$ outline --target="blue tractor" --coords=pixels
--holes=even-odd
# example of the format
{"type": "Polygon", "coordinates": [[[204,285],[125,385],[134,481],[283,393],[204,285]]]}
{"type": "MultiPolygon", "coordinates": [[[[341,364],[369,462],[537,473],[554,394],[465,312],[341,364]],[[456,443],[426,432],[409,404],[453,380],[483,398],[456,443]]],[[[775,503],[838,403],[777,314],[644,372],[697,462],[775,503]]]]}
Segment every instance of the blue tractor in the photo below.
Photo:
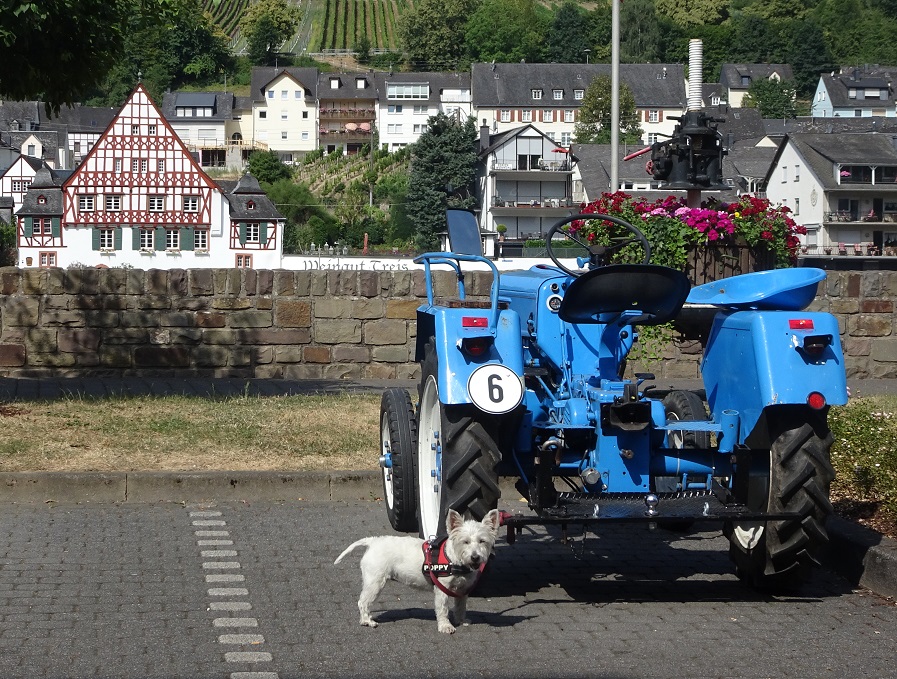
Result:
{"type": "Polygon", "coordinates": [[[394,529],[419,532],[425,538],[439,533],[448,507],[478,519],[498,505],[500,475],[512,475],[531,512],[506,518],[510,538],[526,523],[599,525],[603,522],[638,522],[670,527],[717,521],[729,540],[731,557],[741,578],[756,587],[791,589],[803,582],[827,540],[825,521],[832,510],[828,489],[834,473],[828,457],[833,438],[827,425],[827,409],[847,402],[846,377],[837,321],[831,314],[805,311],[825,274],[819,269],[797,268],[751,273],[692,287],[684,272],[650,263],[651,245],[636,227],[613,216],[581,213],[557,223],[547,235],[548,254],[554,263],[500,274],[492,261],[482,256],[479,230],[472,212],[448,211],[450,251],[421,254],[427,282],[427,302],[418,309],[416,357],[422,367],[417,405],[404,389],[387,389],[381,403],[381,462],[388,515],[394,529]],[[686,302],[715,312],[701,363],[704,390],[658,390],[650,373],[624,377],[627,357],[643,328],[673,321],[686,302]],[[466,295],[464,266],[475,261],[492,272],[489,300],[466,295]],[[569,226],[580,220],[596,220],[615,233],[600,246],[580,240],[569,226]],[[447,266],[457,277],[457,296],[447,300],[434,295],[434,268],[447,266]],[[565,237],[583,246],[578,269],[555,255],[555,237],[565,237]],[[623,247],[640,247],[639,263],[604,264],[623,247]]]}

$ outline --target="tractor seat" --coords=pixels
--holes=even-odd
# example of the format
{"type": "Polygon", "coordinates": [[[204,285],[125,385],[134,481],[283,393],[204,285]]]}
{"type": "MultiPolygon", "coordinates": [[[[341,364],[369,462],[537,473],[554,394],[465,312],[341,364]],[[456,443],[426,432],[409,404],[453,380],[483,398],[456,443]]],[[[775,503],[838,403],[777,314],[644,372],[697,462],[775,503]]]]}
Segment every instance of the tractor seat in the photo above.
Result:
{"type": "Polygon", "coordinates": [[[608,314],[617,315],[627,311],[639,311],[641,315],[626,318],[624,322],[635,325],[658,325],[673,319],[679,312],[689,293],[691,285],[686,275],[681,271],[657,265],[637,264],[621,264],[596,268],[574,279],[567,289],[559,310],[559,317],[568,323],[590,324],[614,322],[615,318],[608,318],[608,314]]]}

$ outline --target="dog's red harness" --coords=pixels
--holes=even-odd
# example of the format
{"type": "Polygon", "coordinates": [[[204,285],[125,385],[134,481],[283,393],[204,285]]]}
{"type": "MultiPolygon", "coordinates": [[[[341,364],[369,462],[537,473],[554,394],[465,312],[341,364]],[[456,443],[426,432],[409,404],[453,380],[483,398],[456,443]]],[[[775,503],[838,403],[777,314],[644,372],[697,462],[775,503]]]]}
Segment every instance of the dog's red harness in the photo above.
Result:
{"type": "Polygon", "coordinates": [[[446,537],[439,539],[433,538],[423,543],[424,561],[422,568],[423,575],[430,578],[434,585],[447,595],[453,597],[465,596],[474,589],[485,567],[485,562],[476,570],[476,574],[469,586],[462,591],[456,591],[447,587],[441,582],[440,578],[458,575],[465,575],[475,572],[471,568],[451,562],[445,553],[446,537]]]}

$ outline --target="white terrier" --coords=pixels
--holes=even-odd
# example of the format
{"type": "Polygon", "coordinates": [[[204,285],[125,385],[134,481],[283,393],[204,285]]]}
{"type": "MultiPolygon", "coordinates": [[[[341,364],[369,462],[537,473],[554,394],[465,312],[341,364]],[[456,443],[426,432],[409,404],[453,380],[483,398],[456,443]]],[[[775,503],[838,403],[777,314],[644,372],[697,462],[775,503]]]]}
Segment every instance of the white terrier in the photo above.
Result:
{"type": "Polygon", "coordinates": [[[491,510],[481,521],[465,520],[457,511],[449,510],[446,520],[448,535],[441,547],[412,536],[384,536],[363,538],[350,545],[335,560],[334,565],[359,546],[368,548],[360,562],[363,584],[358,603],[361,625],[375,627],[379,624],[371,617],[370,608],[389,579],[416,587],[434,589],[435,607],[438,631],[450,634],[456,631],[449,618],[449,600],[454,599],[454,617],[457,624],[466,624],[467,596],[474,586],[493,549],[500,523],[499,510],[491,510]],[[436,560],[437,551],[442,558],[436,560]]]}

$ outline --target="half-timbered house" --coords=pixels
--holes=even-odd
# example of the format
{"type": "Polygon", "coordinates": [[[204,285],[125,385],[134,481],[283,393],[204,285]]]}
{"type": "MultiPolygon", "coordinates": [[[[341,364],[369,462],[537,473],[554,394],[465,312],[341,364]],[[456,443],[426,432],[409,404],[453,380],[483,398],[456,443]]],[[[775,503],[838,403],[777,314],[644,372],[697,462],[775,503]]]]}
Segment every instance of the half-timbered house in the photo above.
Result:
{"type": "Polygon", "coordinates": [[[236,185],[231,195],[204,172],[160,112],[142,85],[138,86],[79,167],[61,186],[59,228],[51,221],[48,233],[42,220],[39,236],[34,232],[35,219],[45,219],[35,211],[40,202],[30,191],[18,213],[19,266],[96,266],[168,269],[172,268],[227,267],[279,268],[284,219],[262,193],[255,180],[247,177],[236,185]]]}

